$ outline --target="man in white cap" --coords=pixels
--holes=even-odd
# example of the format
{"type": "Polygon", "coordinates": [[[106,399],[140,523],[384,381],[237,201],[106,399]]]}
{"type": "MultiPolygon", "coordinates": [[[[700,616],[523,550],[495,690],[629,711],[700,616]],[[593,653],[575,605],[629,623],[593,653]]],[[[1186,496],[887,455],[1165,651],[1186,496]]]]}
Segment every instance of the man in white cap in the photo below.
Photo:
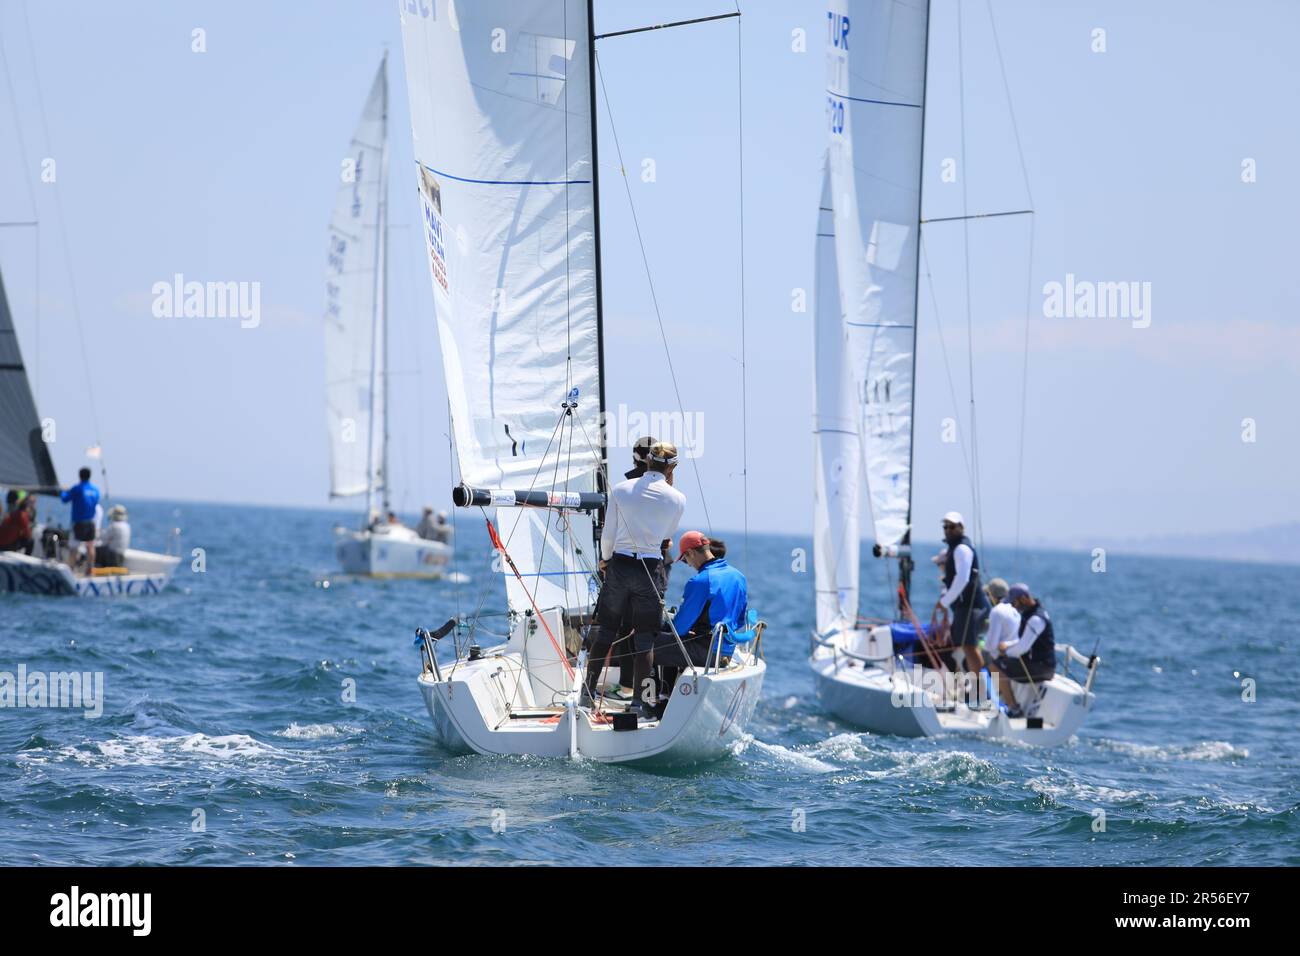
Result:
{"type": "Polygon", "coordinates": [[[109,524],[101,533],[97,556],[97,565],[101,567],[125,567],[126,552],[130,545],[131,531],[126,507],[118,503],[109,510],[109,524]]]}
{"type": "Polygon", "coordinates": [[[951,511],[943,515],[942,528],[948,551],[944,566],[943,584],[945,589],[936,604],[935,611],[944,610],[951,612],[951,637],[953,644],[963,649],[967,673],[977,676],[984,663],[977,647],[982,626],[990,610],[989,601],[979,583],[979,560],[972,543],[965,534],[963,517],[959,512],[951,511]]]}

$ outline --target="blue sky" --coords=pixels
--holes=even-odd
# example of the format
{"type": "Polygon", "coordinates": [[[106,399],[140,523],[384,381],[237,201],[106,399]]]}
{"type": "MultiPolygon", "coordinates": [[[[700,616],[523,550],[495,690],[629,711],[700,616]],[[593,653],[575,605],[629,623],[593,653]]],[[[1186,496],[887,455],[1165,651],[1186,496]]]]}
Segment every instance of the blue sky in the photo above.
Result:
{"type": "MultiPolygon", "coordinates": [[[[59,189],[112,490],[116,495],[324,506],[327,488],[321,323],[326,227],[341,156],[385,44],[393,55],[393,163],[411,155],[395,2],[28,3],[36,60],[29,57],[19,3],[4,0],[0,28],[18,107],[0,90],[0,220],[23,220],[40,216],[39,278],[32,231],[0,229],[0,258],[42,411],[59,423],[54,458],[66,482],[94,437],[52,190],[59,189]],[[150,287],[180,271],[189,279],[261,282],[262,325],[251,330],[229,320],[153,318],[150,287]],[[39,182],[39,160],[56,159],[57,183],[39,182]],[[191,30],[206,30],[207,53],[191,52],[191,30]],[[36,109],[39,75],[51,145],[36,109]]],[[[1300,79],[1289,45],[1300,27],[1300,7],[1286,2],[992,2],[1035,206],[1022,531],[1026,541],[1053,541],[1262,526],[1296,517],[1300,334],[1291,230],[1300,199],[1300,129],[1293,120],[1300,79]],[[1041,287],[1070,273],[1083,280],[1151,282],[1152,325],[1138,330],[1125,320],[1043,317],[1041,287]],[[1257,441],[1242,442],[1242,419],[1256,420],[1257,441]],[[1241,182],[1245,158],[1256,160],[1257,182],[1241,182]],[[1093,52],[1095,29],[1105,29],[1106,52],[1093,52]]],[[[711,525],[732,530],[742,524],[736,22],[728,21],[601,42],[600,56],[686,407],[704,416],[701,472],[711,525]],[[643,158],[655,159],[656,182],[636,177],[643,158]]],[[[811,314],[791,311],[793,289],[811,289],[813,236],[824,141],[821,3],[758,1],[743,4],[745,251],[750,527],[799,533],[811,527],[811,314]],[[807,31],[807,52],[794,50],[796,29],[807,31]]],[[[972,325],[984,534],[1009,541],[1015,532],[1028,219],[1019,217],[971,225],[972,325]]],[[[444,500],[451,480],[443,387],[414,201],[393,192],[394,498],[405,510],[444,500]]],[[[936,296],[923,286],[918,367],[915,515],[927,538],[944,509],[973,509],[959,447],[939,441],[944,417],[957,418],[968,435],[968,357],[961,226],[934,224],[925,236],[936,296]]],[[[675,407],[601,100],[601,145],[609,405],[652,410],[675,407]]],[[[985,2],[962,2],[969,208],[974,212],[1024,208],[1027,202],[985,2]]],[[[961,186],[941,181],[942,161],[961,155],[955,0],[933,3],[925,179],[927,218],[961,214],[961,186]]],[[[600,31],[726,11],[725,2],[596,2],[600,31]]],[[[706,523],[693,475],[685,474],[692,523],[706,523]]]]}

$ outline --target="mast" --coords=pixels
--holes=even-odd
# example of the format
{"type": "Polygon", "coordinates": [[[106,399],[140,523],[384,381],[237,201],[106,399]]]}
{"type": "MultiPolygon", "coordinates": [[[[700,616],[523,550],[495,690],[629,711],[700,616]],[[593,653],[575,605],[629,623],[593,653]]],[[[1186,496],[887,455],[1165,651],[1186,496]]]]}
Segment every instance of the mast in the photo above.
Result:
{"type": "MultiPolygon", "coordinates": [[[[596,476],[597,493],[606,494],[609,489],[605,419],[606,409],[603,316],[598,148],[596,51],[594,21],[594,0],[587,0],[587,30],[589,103],[591,150],[591,176],[593,199],[593,219],[595,298],[595,320],[597,340],[597,375],[599,383],[599,397],[600,462],[596,476]]],[[[593,543],[598,550],[606,512],[603,505],[597,512],[593,524],[593,543]]]]}
{"type": "Polygon", "coordinates": [[[904,614],[904,602],[910,603],[911,576],[914,564],[911,552],[912,520],[914,484],[913,469],[915,444],[916,398],[916,364],[921,276],[920,267],[925,155],[925,109],[928,74],[928,55],[930,28],[931,0],[926,1],[926,20],[922,78],[920,157],[918,165],[918,179],[916,223],[917,248],[916,252],[917,270],[913,311],[912,368],[911,376],[913,393],[909,440],[907,529],[904,534],[898,556],[899,570],[899,593],[898,608],[900,619],[904,614]]]}
{"type": "Polygon", "coordinates": [[[383,509],[386,514],[390,507],[389,470],[389,345],[388,297],[389,251],[388,165],[388,104],[387,49],[383,61],[383,94],[381,162],[380,213],[382,228],[380,235],[383,262],[381,319],[382,325],[382,355],[383,363],[382,390],[383,400],[380,473],[383,509]]]}
{"type": "MultiPolygon", "coordinates": [[[[380,384],[378,380],[378,360],[386,349],[386,329],[381,331],[380,325],[387,304],[381,307],[379,298],[385,293],[380,258],[384,251],[386,171],[387,151],[387,51],[380,64],[383,78],[382,135],[381,156],[379,174],[379,203],[376,224],[377,232],[373,265],[371,359],[368,402],[367,467],[366,517],[368,523],[373,512],[376,487],[375,437],[375,397],[380,384]]],[[[386,458],[386,411],[381,434],[385,437],[383,454],[386,458]]],[[[386,376],[382,387],[386,390],[386,376]]],[[[385,505],[387,493],[385,488],[385,505]]]]}

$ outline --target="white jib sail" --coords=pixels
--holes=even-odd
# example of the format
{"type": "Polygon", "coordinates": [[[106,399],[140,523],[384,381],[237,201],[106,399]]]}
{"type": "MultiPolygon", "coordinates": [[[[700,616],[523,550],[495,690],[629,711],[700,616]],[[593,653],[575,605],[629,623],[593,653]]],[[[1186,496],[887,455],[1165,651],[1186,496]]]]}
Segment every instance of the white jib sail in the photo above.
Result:
{"type": "MultiPolygon", "coordinates": [[[[484,0],[454,4],[444,0],[403,0],[399,3],[416,160],[416,176],[458,463],[462,480],[473,487],[592,492],[600,464],[600,406],[587,9],[586,0],[484,0]],[[564,401],[576,401],[573,415],[564,416],[564,401]]],[[[539,607],[585,608],[590,604],[589,571],[595,558],[589,517],[504,507],[497,512],[501,536],[539,607]]],[[[532,602],[505,569],[511,608],[526,609],[532,602]]]]}
{"type": "Polygon", "coordinates": [[[383,193],[386,186],[386,120],[388,96],[386,58],[377,72],[359,122],[340,165],[340,181],[330,225],[326,286],[325,342],[331,497],[374,493],[380,486],[384,423],[383,284],[383,193]]]}
{"type": "Polygon", "coordinates": [[[862,478],[861,417],[853,375],[836,266],[835,229],[828,168],[824,172],[816,241],[816,269],[814,333],[815,345],[815,408],[814,561],[817,631],[822,634],[854,625],[858,608],[860,535],[859,520],[859,490],[862,478]]]}
{"type": "Polygon", "coordinates": [[[919,244],[920,198],[928,0],[830,0],[828,16],[827,79],[830,173],[839,284],[862,418],[861,429],[869,501],[878,544],[898,544],[909,530],[916,287],[919,244]]]}

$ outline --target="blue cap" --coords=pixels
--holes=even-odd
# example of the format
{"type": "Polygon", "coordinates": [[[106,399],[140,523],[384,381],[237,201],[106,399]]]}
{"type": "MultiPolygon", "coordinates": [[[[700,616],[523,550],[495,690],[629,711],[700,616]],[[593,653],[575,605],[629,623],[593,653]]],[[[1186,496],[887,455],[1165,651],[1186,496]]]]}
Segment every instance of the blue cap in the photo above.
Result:
{"type": "Polygon", "coordinates": [[[1021,597],[1030,597],[1030,591],[1026,583],[1017,583],[1012,585],[1007,593],[1007,600],[1013,603],[1021,597]]]}

